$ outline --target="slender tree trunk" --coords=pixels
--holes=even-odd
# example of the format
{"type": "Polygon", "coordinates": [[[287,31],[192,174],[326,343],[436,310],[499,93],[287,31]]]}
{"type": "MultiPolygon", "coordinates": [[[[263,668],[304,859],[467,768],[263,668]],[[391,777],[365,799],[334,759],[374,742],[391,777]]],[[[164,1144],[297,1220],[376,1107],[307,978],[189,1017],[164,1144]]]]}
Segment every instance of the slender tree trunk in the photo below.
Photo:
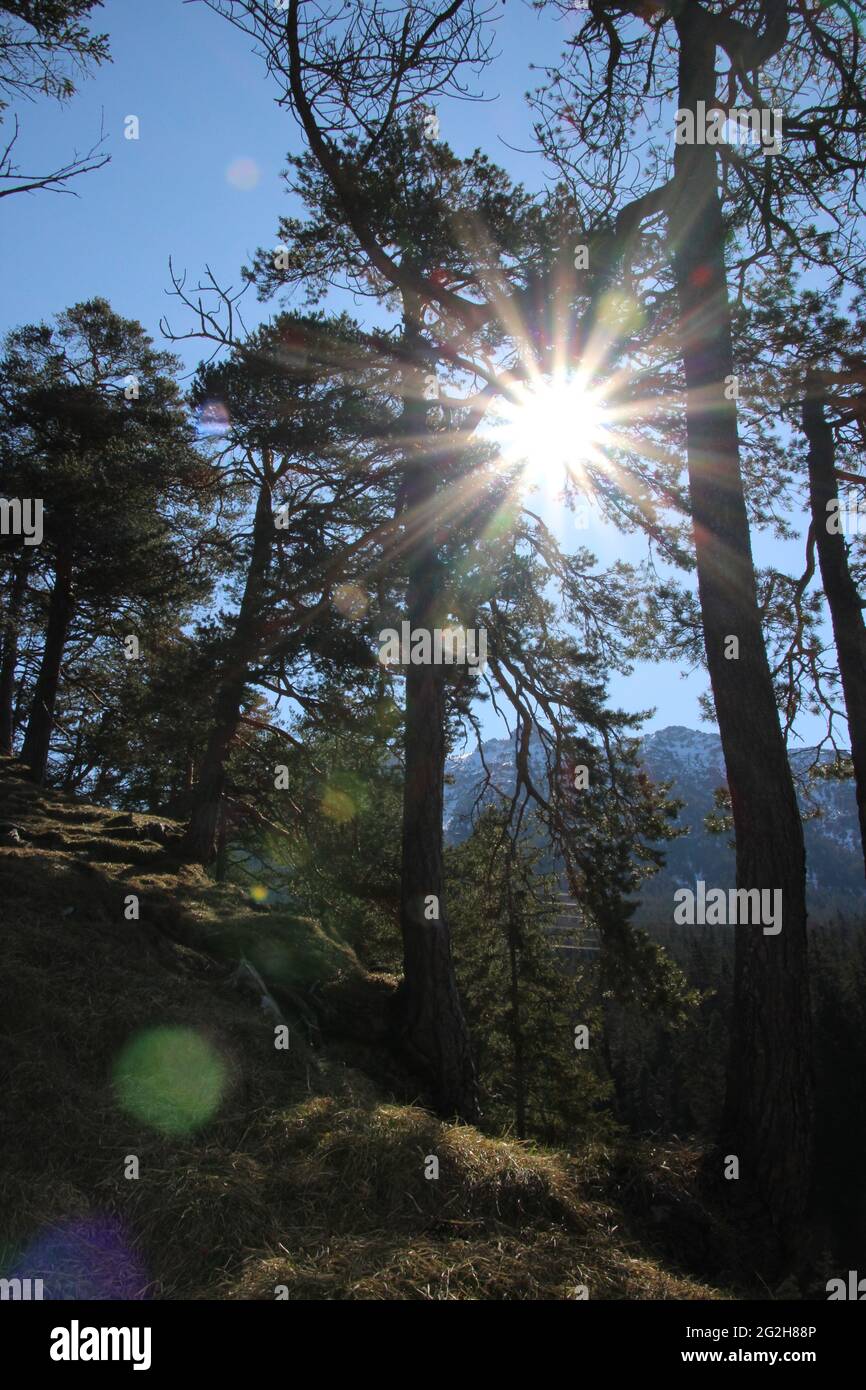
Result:
{"type": "Polygon", "coordinates": [[[12,756],[14,737],[14,715],[13,711],[15,675],[18,658],[18,643],[23,606],[32,559],[32,547],[25,547],[14,569],[3,633],[2,661],[0,661],[0,755],[12,756]]]}
{"type": "Polygon", "coordinates": [[[524,1053],[520,1001],[518,926],[510,912],[508,926],[508,942],[510,978],[511,1031],[514,1063],[515,1105],[515,1120],[517,1137],[521,1139],[526,1138],[526,1106],[524,1053]]]}
{"type": "MultiPolygon", "coordinates": [[[[446,690],[444,666],[411,664],[406,668],[405,753],[400,917],[404,951],[404,976],[398,998],[397,1016],[401,1043],[431,1083],[436,1106],[441,1114],[472,1122],[478,1115],[475,1073],[468,1031],[457,990],[446,910],[442,827],[446,738],[446,690]]],[[[409,548],[408,616],[412,630],[433,628],[444,623],[444,577],[437,544],[437,465],[431,453],[433,436],[427,433],[427,407],[423,398],[423,372],[412,372],[402,416],[407,440],[403,495],[405,525],[411,537],[409,548]]],[[[418,347],[418,327],[407,318],[407,345],[418,347]]]]}
{"type": "MultiPolygon", "coordinates": [[[[734,370],[724,251],[724,228],[717,188],[714,149],[705,145],[679,145],[675,153],[676,188],[670,224],[687,388],[687,448],[699,591],[708,665],[724,754],[736,835],[737,885],[744,889],[782,890],[783,924],[779,935],[765,935],[761,925],[737,925],[732,1039],[722,1131],[722,1152],[739,1158],[739,1182],[725,1185],[770,1215],[783,1251],[793,1251],[810,1184],[813,1114],[805,897],[805,857],[801,820],[779,720],[761,625],[739,457],[736,408],[730,396],[734,370]],[[738,659],[731,659],[730,637],[738,639],[738,659]]],[[[679,106],[695,110],[697,100],[715,101],[715,48],[697,8],[684,7],[676,22],[680,38],[679,106]]]]}
{"type": "Polygon", "coordinates": [[[195,757],[193,745],[188,743],[184,765],[181,796],[186,800],[191,797],[195,782],[195,757]]]}
{"type": "Polygon", "coordinates": [[[220,811],[218,824],[216,858],[215,865],[215,879],[221,883],[226,879],[228,864],[228,849],[226,815],[226,804],[224,799],[220,805],[220,811]]]}
{"type": "Polygon", "coordinates": [[[83,720],[77,724],[74,747],[69,757],[65,773],[60,783],[62,790],[68,793],[72,793],[76,785],[76,777],[79,767],[79,762],[84,739],[84,725],[83,720]]]}
{"type": "Polygon", "coordinates": [[[515,1125],[517,1136],[521,1139],[526,1138],[526,1084],[524,1042],[522,1026],[520,987],[520,974],[521,926],[525,909],[526,893],[520,889],[515,890],[513,882],[515,847],[513,840],[509,845],[509,852],[506,864],[506,893],[505,906],[507,926],[507,941],[509,960],[510,1032],[513,1052],[515,1125]]]}
{"type": "Polygon", "coordinates": [[[265,479],[260,486],[254,520],[252,548],[243,597],[216,693],[213,722],[193,794],[191,815],[184,839],[184,854],[194,861],[208,865],[216,856],[227,759],[239,725],[244,691],[251,667],[259,652],[265,583],[273,546],[274,534],[270,479],[265,479]]]}
{"type": "Polygon", "coordinates": [[[110,785],[112,773],[110,767],[104,762],[98,771],[96,781],[90,794],[90,800],[96,804],[100,804],[107,794],[107,791],[110,785]]]}
{"type": "Polygon", "coordinates": [[[824,590],[830,612],[848,721],[862,849],[866,868],[866,634],[860,597],[849,568],[844,535],[828,530],[828,503],[839,501],[835,475],[835,446],[832,430],[826,419],[823,392],[811,374],[807,380],[802,412],[803,427],[807,438],[811,512],[815,541],[824,590]]]}
{"type": "Polygon", "coordinates": [[[193,744],[189,741],[183,761],[178,767],[172,780],[166,803],[166,813],[176,820],[187,820],[190,814],[193,800],[194,776],[195,765],[193,744]]]}
{"type": "Polygon", "coordinates": [[[50,597],[45,641],[21,755],[23,760],[28,765],[32,779],[40,784],[44,782],[52,732],[63,655],[75,608],[72,586],[72,569],[70,556],[60,551],[56,562],[54,583],[50,597]]]}

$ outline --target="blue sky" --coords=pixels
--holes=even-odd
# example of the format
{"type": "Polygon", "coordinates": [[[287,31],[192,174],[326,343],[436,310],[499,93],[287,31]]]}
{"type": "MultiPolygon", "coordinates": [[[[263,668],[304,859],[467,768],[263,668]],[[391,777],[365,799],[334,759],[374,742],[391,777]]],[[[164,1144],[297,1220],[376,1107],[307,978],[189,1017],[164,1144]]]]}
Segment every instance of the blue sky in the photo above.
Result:
{"type": "MultiPolygon", "coordinates": [[[[174,0],[107,0],[95,26],[109,33],[113,61],[84,84],[73,102],[62,108],[46,100],[17,107],[22,128],[17,161],[25,172],[48,170],[93,145],[103,125],[111,164],[72,183],[78,197],[44,192],[4,199],[0,205],[0,255],[5,268],[0,330],[48,317],[74,302],[101,294],[124,316],[139,319],[159,342],[159,317],[168,313],[177,332],[185,328],[184,314],[169,296],[169,258],[194,281],[208,263],[221,283],[238,283],[240,266],[250,261],[257,245],[273,244],[277,218],[289,206],[279,178],[287,153],[301,151],[301,140],[290,116],[277,108],[261,62],[251,53],[248,40],[201,4],[174,0]],[[140,120],[140,139],[124,139],[124,121],[132,114],[140,120]]],[[[557,38],[551,20],[511,0],[499,26],[499,58],[483,80],[489,101],[440,105],[441,136],[463,154],[478,145],[531,187],[539,187],[542,171],[536,156],[516,151],[530,147],[530,124],[522,94],[536,82],[527,65],[551,60],[557,38]]],[[[674,724],[700,727],[697,697],[706,684],[702,671],[685,678],[672,663],[642,666],[631,678],[614,678],[611,699],[628,710],[659,706],[647,729],[674,724]]],[[[643,545],[608,527],[580,537],[605,561],[643,558],[643,545]]],[[[756,561],[802,570],[802,542],[783,544],[759,535],[754,537],[756,561]]],[[[806,716],[797,728],[806,741],[819,736],[819,721],[806,716]]],[[[273,311],[246,298],[248,326],[273,311]]],[[[193,342],[176,348],[190,368],[203,353],[193,342]]],[[[555,28],[564,38],[572,22],[567,18],[555,28]]],[[[485,732],[502,733],[491,717],[485,732]]]]}

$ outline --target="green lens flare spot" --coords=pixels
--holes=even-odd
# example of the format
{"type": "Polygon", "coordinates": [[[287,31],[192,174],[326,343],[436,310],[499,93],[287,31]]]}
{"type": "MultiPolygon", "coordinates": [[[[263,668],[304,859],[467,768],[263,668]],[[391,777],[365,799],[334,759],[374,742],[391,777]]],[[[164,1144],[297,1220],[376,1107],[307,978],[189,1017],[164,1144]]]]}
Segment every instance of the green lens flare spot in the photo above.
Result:
{"type": "Polygon", "coordinates": [[[614,289],[602,296],[599,307],[599,319],[607,331],[614,333],[630,333],[638,330],[644,324],[644,313],[635,299],[623,291],[614,289]]]}
{"type": "Polygon", "coordinates": [[[217,1111],[226,1089],[227,1071],[224,1061],[214,1047],[193,1028],[165,1026],[141,1032],[125,1046],[114,1067],[114,1085],[120,1105],[139,1120],[163,1133],[174,1135],[192,1132],[207,1123],[217,1111]]]}
{"type": "Polygon", "coordinates": [[[337,787],[330,786],[325,788],[322,796],[321,805],[324,815],[339,825],[350,822],[355,815],[356,809],[353,801],[348,793],[337,787]]]}

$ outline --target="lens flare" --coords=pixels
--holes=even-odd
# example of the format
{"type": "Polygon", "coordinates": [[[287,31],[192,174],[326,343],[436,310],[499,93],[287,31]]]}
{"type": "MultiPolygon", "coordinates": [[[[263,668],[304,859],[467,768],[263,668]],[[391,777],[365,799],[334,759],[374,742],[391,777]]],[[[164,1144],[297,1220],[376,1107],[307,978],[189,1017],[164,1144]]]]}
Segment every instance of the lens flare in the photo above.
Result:
{"type": "Polygon", "coordinates": [[[196,420],[196,427],[199,437],[207,437],[221,436],[227,433],[231,423],[228,408],[223,402],[216,400],[210,400],[203,403],[198,410],[196,420]]]}
{"type": "Polygon", "coordinates": [[[115,1218],[96,1213],[89,1216],[65,1221],[45,1229],[33,1238],[8,1272],[9,1277],[43,1280],[43,1298],[47,1300],[133,1300],[147,1297],[151,1284],[143,1262],[133,1248],[129,1235],[115,1218]]]}
{"type": "Polygon", "coordinates": [[[333,594],[334,605],[343,616],[351,620],[358,620],[364,617],[368,607],[368,598],[359,587],[348,583],[336,585],[333,594]]]}
{"type": "Polygon", "coordinates": [[[564,467],[571,470],[597,456],[604,439],[606,417],[604,407],[577,378],[563,378],[550,382],[539,382],[518,388],[514,398],[502,404],[493,426],[494,437],[505,463],[521,463],[529,480],[536,481],[548,474],[551,469],[564,467]]]}
{"type": "Polygon", "coordinates": [[[174,1135],[192,1132],[207,1123],[217,1111],[227,1086],[227,1067],[217,1051],[196,1029],[179,1026],[162,1026],[139,1033],[125,1046],[114,1068],[115,1093],[122,1107],[141,1121],[162,1133],[174,1135]]]}
{"type": "Polygon", "coordinates": [[[322,795],[321,806],[324,815],[339,825],[350,822],[356,815],[356,806],[351,796],[344,789],[331,785],[325,788],[322,795]]]}
{"type": "Polygon", "coordinates": [[[250,191],[256,187],[261,178],[261,170],[253,159],[246,157],[241,157],[234,160],[228,167],[226,173],[227,182],[233,187],[241,191],[250,191]]]}

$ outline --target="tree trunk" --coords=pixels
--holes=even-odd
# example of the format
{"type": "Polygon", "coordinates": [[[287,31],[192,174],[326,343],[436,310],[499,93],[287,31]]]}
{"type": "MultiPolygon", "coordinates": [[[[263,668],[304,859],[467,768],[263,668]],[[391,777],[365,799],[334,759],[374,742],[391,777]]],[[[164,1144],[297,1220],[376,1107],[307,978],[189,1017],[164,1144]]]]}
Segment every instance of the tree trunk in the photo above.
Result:
{"type": "MultiPolygon", "coordinates": [[[[472,1122],[478,1115],[475,1073],[468,1031],[459,998],[453,965],[445,899],[442,820],[446,747],[446,690],[444,666],[411,664],[406,667],[404,751],[405,755],[400,916],[404,953],[404,976],[396,1005],[400,1042],[431,1083],[436,1108],[444,1115],[472,1122]]],[[[434,439],[427,431],[427,407],[423,397],[423,371],[406,372],[409,379],[402,420],[407,440],[403,493],[405,526],[411,537],[409,553],[408,616],[412,629],[430,629],[443,623],[444,584],[436,534],[437,465],[430,447],[434,439]]],[[[417,350],[419,339],[417,328],[407,317],[406,345],[417,350]]]]}
{"type": "Polygon", "coordinates": [[[28,765],[32,779],[40,784],[44,782],[52,732],[63,654],[75,608],[72,586],[72,569],[70,556],[62,552],[57,555],[54,583],[50,597],[45,641],[21,755],[24,762],[28,765]]]}
{"type": "Polygon", "coordinates": [[[258,657],[261,633],[261,616],[265,584],[274,538],[270,479],[265,479],[260,486],[254,520],[251,556],[242,600],[215,698],[214,718],[193,794],[191,814],[183,842],[183,854],[196,862],[209,865],[217,854],[222,800],[225,788],[225,767],[239,724],[244,691],[252,665],[258,657]]]}
{"type": "MultiPolygon", "coordinates": [[[[783,1251],[793,1251],[810,1184],[813,1114],[805,891],[805,856],[801,820],[776,706],[760,619],[739,456],[736,408],[729,396],[734,370],[724,251],[724,228],[717,189],[715,156],[712,146],[683,144],[675,150],[675,194],[670,224],[687,392],[687,448],[698,582],[708,665],[723,748],[735,826],[737,885],[743,888],[782,890],[782,932],[765,936],[761,925],[737,925],[732,1039],[722,1131],[722,1152],[739,1158],[738,1193],[769,1216],[783,1251]],[[726,658],[726,638],[738,638],[739,659],[726,658]]],[[[697,100],[715,101],[715,47],[698,10],[685,7],[676,21],[679,37],[679,106],[695,110],[697,100]]]]}
{"type": "Polygon", "coordinates": [[[226,805],[224,799],[221,803],[217,835],[217,844],[214,874],[217,882],[222,883],[226,880],[228,865],[228,846],[226,818],[226,805]]]}
{"type": "Polygon", "coordinates": [[[182,762],[177,765],[172,778],[165,805],[166,814],[177,820],[187,821],[192,809],[195,778],[194,743],[189,742],[182,762]]]}
{"type": "Polygon", "coordinates": [[[84,722],[80,721],[76,727],[74,747],[69,756],[65,772],[59,784],[62,790],[70,795],[74,792],[84,738],[84,722]]]}
{"type": "Polygon", "coordinates": [[[809,376],[802,411],[803,428],[807,438],[811,512],[815,541],[824,590],[830,612],[848,721],[862,849],[866,869],[866,634],[860,598],[849,568],[844,535],[828,531],[828,503],[839,501],[835,473],[835,448],[832,430],[826,419],[823,395],[814,378],[809,376]]]}
{"type": "Polygon", "coordinates": [[[520,997],[518,925],[510,910],[508,926],[508,941],[510,982],[511,1032],[514,1066],[515,1108],[515,1122],[517,1138],[522,1139],[526,1138],[526,1097],[525,1072],[520,997]]]}
{"type": "Polygon", "coordinates": [[[18,642],[23,606],[32,559],[32,547],[24,547],[23,553],[15,565],[10,592],[7,612],[3,628],[2,662],[0,662],[0,755],[12,756],[14,740],[14,717],[13,710],[15,675],[18,658],[18,642]]]}

